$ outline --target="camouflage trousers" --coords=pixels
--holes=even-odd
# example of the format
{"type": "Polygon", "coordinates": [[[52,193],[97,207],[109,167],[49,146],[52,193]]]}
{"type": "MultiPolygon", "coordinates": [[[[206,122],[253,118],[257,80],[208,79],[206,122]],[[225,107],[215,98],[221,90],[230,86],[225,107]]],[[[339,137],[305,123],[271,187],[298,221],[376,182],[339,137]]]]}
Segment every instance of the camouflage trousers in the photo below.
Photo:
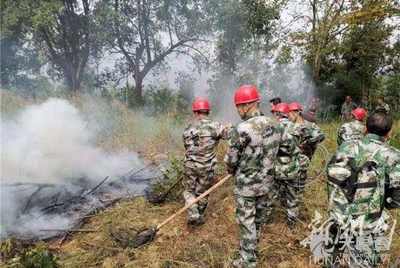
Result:
{"type": "MultiPolygon", "coordinates": [[[[185,167],[184,173],[185,177],[184,185],[185,189],[183,193],[183,197],[185,201],[185,206],[191,202],[196,198],[207,190],[213,185],[214,179],[214,166],[210,167],[200,167],[196,168],[190,167],[185,167]]],[[[188,209],[188,220],[197,220],[204,217],[205,210],[208,204],[208,197],[205,197],[197,203],[192,206],[188,209]]]]}
{"type": "Polygon", "coordinates": [[[271,214],[273,197],[273,192],[271,188],[271,192],[265,195],[253,197],[246,197],[238,195],[235,195],[236,203],[236,219],[239,226],[240,242],[239,253],[240,257],[239,261],[243,267],[250,268],[256,267],[257,261],[257,246],[260,235],[262,225],[267,221],[271,214]]]}
{"type": "Polygon", "coordinates": [[[303,201],[303,197],[306,184],[308,183],[307,178],[308,180],[308,169],[310,165],[310,160],[306,155],[302,154],[300,154],[300,158],[299,163],[300,163],[299,168],[299,179],[298,186],[299,194],[298,192],[299,202],[301,202],[303,201]]]}
{"type": "Polygon", "coordinates": [[[301,186],[301,181],[300,177],[297,179],[282,179],[276,180],[276,192],[279,200],[282,205],[286,211],[288,222],[293,224],[296,222],[299,215],[299,209],[301,194],[302,193],[301,186]]]}

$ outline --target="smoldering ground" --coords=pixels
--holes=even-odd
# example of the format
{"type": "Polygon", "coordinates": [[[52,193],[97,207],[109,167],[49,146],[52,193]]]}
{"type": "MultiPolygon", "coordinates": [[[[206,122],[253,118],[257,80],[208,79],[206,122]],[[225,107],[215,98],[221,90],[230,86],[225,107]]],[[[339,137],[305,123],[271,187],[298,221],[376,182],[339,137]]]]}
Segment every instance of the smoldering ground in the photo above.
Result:
{"type": "Polygon", "coordinates": [[[60,232],[50,230],[61,230],[71,228],[79,222],[80,218],[98,208],[104,207],[119,198],[134,195],[142,194],[147,185],[148,181],[157,175],[156,170],[149,167],[136,153],[127,151],[115,152],[108,152],[96,145],[97,140],[113,123],[107,121],[107,113],[98,114],[99,110],[95,110],[96,105],[86,105],[83,113],[66,100],[52,98],[41,104],[31,105],[24,109],[13,119],[1,118],[1,184],[0,188],[1,200],[1,224],[0,237],[4,238],[11,235],[21,238],[43,238],[55,235],[60,232]]]}

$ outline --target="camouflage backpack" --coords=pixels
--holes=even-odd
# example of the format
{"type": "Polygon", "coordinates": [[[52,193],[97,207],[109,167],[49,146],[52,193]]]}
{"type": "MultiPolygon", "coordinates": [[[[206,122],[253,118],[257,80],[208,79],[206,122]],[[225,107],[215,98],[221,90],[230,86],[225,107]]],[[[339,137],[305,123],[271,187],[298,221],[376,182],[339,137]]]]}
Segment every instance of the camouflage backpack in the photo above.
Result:
{"type": "MultiPolygon", "coordinates": [[[[346,202],[340,202],[339,209],[348,216],[360,216],[365,215],[367,219],[374,219],[379,218],[382,212],[385,195],[385,186],[386,182],[385,173],[385,167],[379,164],[380,162],[377,158],[379,154],[379,149],[372,153],[365,151],[361,153],[356,153],[355,157],[343,158],[344,163],[350,170],[350,176],[345,177],[341,176],[335,176],[330,172],[328,172],[328,179],[329,183],[339,187],[343,191],[337,191],[334,195],[343,195],[344,198],[337,196],[336,200],[341,199],[346,202]]],[[[341,161],[336,157],[334,157],[329,165],[331,165],[333,161],[341,161]]],[[[332,187],[328,187],[329,195],[330,197],[332,193],[332,187]]],[[[362,147],[358,147],[358,150],[363,150],[362,147]]]]}

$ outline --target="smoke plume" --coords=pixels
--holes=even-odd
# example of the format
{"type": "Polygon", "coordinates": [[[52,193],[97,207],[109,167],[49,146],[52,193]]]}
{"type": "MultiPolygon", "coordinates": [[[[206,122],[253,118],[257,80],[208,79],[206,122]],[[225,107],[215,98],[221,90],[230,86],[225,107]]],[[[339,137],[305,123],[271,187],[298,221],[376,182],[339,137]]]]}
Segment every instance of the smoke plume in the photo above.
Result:
{"type": "MultiPolygon", "coordinates": [[[[67,101],[53,98],[41,104],[29,106],[22,111],[15,119],[1,120],[1,157],[0,212],[0,238],[14,236],[23,239],[49,238],[78,225],[86,215],[106,206],[121,198],[133,196],[143,193],[150,179],[158,174],[150,169],[139,158],[136,153],[126,152],[110,153],[96,146],[97,137],[111,125],[106,122],[102,122],[97,126],[93,119],[101,121],[102,117],[91,104],[86,106],[85,115],[67,101]]],[[[102,111],[103,116],[107,117],[106,111],[102,111]]]]}
{"type": "Polygon", "coordinates": [[[77,109],[65,100],[57,99],[50,99],[44,103],[27,107],[14,121],[1,121],[2,138],[1,143],[2,150],[1,173],[2,182],[14,183],[19,182],[51,183],[62,182],[76,178],[98,179],[106,175],[113,176],[119,176],[133,167],[139,160],[135,154],[126,152],[118,153],[107,153],[103,150],[95,146],[96,134],[88,128],[88,122],[83,121],[83,117],[77,109]]]}

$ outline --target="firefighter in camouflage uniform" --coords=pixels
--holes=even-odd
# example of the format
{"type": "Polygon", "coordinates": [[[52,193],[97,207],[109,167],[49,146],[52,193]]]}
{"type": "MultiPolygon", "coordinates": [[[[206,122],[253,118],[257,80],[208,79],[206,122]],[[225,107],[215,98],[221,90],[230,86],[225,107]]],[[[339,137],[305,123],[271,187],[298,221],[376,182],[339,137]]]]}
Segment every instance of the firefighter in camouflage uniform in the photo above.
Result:
{"type": "Polygon", "coordinates": [[[356,105],[352,100],[351,96],[346,96],[345,101],[342,105],[341,108],[341,119],[344,121],[350,121],[352,117],[351,115],[352,109],[353,111],[356,107],[356,105]]]}
{"type": "Polygon", "coordinates": [[[289,109],[289,105],[286,103],[281,103],[275,106],[275,113],[281,126],[284,130],[278,152],[274,172],[276,187],[276,192],[281,203],[286,210],[287,218],[287,223],[289,227],[293,227],[297,220],[299,213],[299,195],[301,191],[300,188],[300,154],[301,152],[299,147],[300,137],[297,132],[295,124],[288,119],[289,109]]]}
{"type": "MultiPolygon", "coordinates": [[[[185,150],[184,169],[184,174],[186,178],[184,182],[185,189],[183,195],[186,205],[213,185],[214,181],[214,171],[217,160],[216,157],[216,148],[221,138],[226,138],[227,134],[227,128],[223,127],[220,123],[212,121],[209,117],[210,107],[209,101],[204,98],[196,98],[192,105],[192,109],[194,114],[194,121],[184,130],[183,137],[185,150]]],[[[193,225],[199,225],[204,223],[204,213],[208,203],[207,197],[201,200],[188,209],[188,224],[193,225]]]]}
{"type": "Polygon", "coordinates": [[[353,121],[345,123],[339,128],[338,133],[337,142],[339,146],[344,142],[352,141],[356,141],[361,139],[364,137],[365,131],[365,125],[364,120],[367,114],[366,110],[362,108],[357,108],[352,111],[352,113],[353,121]]]}
{"type": "Polygon", "coordinates": [[[295,130],[296,134],[299,138],[300,158],[299,160],[300,164],[300,176],[299,187],[300,193],[299,198],[301,202],[303,198],[304,189],[307,182],[307,172],[309,168],[312,158],[317,148],[318,144],[324,141],[325,136],[318,125],[312,122],[305,120],[302,115],[303,108],[299,102],[294,102],[289,104],[289,118],[295,125],[295,130]]]}
{"type": "Polygon", "coordinates": [[[256,250],[262,224],[270,217],[273,195],[273,167],[281,137],[282,131],[278,123],[275,119],[267,117],[261,114],[259,107],[260,96],[256,87],[252,85],[243,85],[236,90],[234,100],[236,106],[239,114],[243,121],[236,126],[230,134],[229,147],[225,160],[228,168],[228,172],[234,176],[235,180],[235,186],[234,191],[236,203],[236,218],[239,226],[240,238],[239,258],[233,261],[232,265],[235,267],[256,267],[257,259],[257,250],[256,250]]]}
{"type": "Polygon", "coordinates": [[[390,107],[386,102],[385,104],[384,97],[379,97],[377,100],[377,106],[376,106],[374,111],[377,112],[382,112],[388,114],[390,114],[390,107]]]}
{"type": "Polygon", "coordinates": [[[339,267],[339,262],[344,261],[351,267],[376,267],[382,260],[382,253],[390,247],[390,239],[386,239],[390,233],[389,215],[384,208],[392,209],[400,207],[400,151],[388,145],[385,141],[389,136],[392,125],[392,118],[383,112],[377,112],[369,116],[366,123],[367,135],[360,141],[344,143],[340,146],[327,167],[328,182],[329,212],[331,221],[329,225],[330,243],[326,247],[329,253],[328,260],[324,260],[331,267],[339,267]]]}

